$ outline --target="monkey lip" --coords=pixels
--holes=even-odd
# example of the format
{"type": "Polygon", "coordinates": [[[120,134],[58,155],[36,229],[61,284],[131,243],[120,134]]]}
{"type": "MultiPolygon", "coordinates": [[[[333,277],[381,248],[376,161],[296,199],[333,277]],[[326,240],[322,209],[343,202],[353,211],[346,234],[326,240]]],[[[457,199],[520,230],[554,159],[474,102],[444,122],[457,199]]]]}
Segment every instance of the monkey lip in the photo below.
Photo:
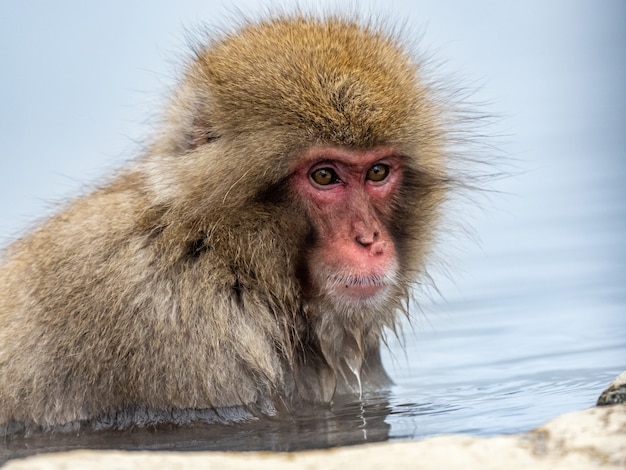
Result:
{"type": "Polygon", "coordinates": [[[373,297],[384,291],[388,286],[388,281],[385,276],[366,276],[362,277],[358,276],[348,276],[344,277],[336,276],[329,280],[334,291],[334,292],[358,299],[363,299],[373,297]]]}

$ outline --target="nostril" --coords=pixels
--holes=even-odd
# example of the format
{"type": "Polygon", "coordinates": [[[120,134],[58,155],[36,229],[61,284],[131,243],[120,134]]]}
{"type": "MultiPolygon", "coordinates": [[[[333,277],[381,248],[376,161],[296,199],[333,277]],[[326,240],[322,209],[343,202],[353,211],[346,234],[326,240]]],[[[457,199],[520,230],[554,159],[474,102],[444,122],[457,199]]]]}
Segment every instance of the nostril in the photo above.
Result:
{"type": "Polygon", "coordinates": [[[374,241],[374,237],[372,236],[362,236],[360,235],[356,237],[356,239],[357,243],[365,247],[371,245],[374,241]]]}
{"type": "Polygon", "coordinates": [[[365,235],[358,235],[355,237],[358,244],[359,244],[365,247],[369,246],[373,244],[377,241],[379,237],[379,233],[377,232],[373,232],[373,233],[365,235]]]}
{"type": "MultiPolygon", "coordinates": [[[[368,242],[365,237],[361,236],[357,236],[356,239],[356,241],[359,245],[366,246],[368,245],[368,242]]],[[[371,243],[370,241],[369,243],[371,243]]]]}
{"type": "Polygon", "coordinates": [[[385,252],[387,247],[387,243],[384,241],[375,241],[375,242],[371,244],[370,248],[371,252],[371,254],[376,255],[381,255],[385,252]]]}

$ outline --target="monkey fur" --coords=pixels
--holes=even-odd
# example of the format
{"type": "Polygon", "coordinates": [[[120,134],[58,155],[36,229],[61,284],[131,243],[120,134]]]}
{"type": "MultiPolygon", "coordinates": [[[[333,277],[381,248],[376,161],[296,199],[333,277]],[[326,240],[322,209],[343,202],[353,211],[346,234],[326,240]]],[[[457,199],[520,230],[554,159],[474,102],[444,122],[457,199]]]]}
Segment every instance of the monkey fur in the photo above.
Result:
{"type": "Polygon", "coordinates": [[[85,428],[107,428],[244,419],[252,409],[268,413],[297,402],[329,402],[339,393],[358,393],[357,377],[366,391],[390,384],[378,353],[385,326],[392,329],[406,306],[411,287],[422,275],[443,201],[448,193],[448,124],[443,103],[421,77],[421,64],[384,28],[358,20],[287,15],[245,24],[237,31],[198,45],[145,153],[91,193],[69,202],[62,210],[5,249],[0,270],[0,423],[5,432],[85,428]],[[307,257],[317,240],[305,206],[290,187],[290,173],[301,155],[315,145],[347,149],[369,149],[390,145],[403,159],[404,175],[393,201],[388,229],[394,241],[399,271],[385,306],[365,303],[358,308],[343,308],[319,300],[309,292],[307,257]]]}

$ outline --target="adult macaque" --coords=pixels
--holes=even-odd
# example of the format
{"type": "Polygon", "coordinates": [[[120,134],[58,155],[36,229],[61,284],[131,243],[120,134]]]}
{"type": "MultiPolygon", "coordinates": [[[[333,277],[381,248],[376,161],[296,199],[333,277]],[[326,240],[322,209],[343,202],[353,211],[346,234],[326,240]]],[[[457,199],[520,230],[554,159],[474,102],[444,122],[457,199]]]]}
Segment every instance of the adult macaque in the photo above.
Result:
{"type": "Polygon", "coordinates": [[[0,422],[5,432],[41,429],[112,428],[245,417],[251,409],[269,413],[298,401],[330,402],[335,394],[381,388],[390,382],[380,363],[379,348],[384,327],[393,327],[423,269],[441,204],[449,186],[447,119],[435,94],[421,81],[419,66],[392,34],[355,20],[293,16],[244,25],[239,31],[198,48],[164,114],[161,126],[145,154],[95,191],[78,199],[6,249],[0,273],[0,422]]]}

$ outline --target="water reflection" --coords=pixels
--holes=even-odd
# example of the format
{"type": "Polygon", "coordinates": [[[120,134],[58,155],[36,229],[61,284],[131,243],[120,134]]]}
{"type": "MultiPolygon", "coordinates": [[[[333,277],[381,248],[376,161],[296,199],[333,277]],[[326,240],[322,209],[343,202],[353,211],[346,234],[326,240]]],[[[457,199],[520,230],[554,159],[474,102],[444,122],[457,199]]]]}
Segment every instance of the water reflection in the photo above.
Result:
{"type": "Polygon", "coordinates": [[[166,426],[150,429],[137,429],[129,432],[119,431],[82,431],[78,433],[37,434],[26,438],[22,436],[8,436],[0,446],[0,463],[8,459],[22,457],[43,452],[55,452],[79,449],[101,449],[194,451],[208,450],[235,451],[277,451],[281,452],[383,441],[388,439],[390,426],[385,420],[392,411],[387,393],[379,394],[365,394],[362,401],[339,401],[330,406],[307,406],[293,412],[291,416],[277,418],[267,417],[245,423],[200,425],[189,427],[166,426]]]}

